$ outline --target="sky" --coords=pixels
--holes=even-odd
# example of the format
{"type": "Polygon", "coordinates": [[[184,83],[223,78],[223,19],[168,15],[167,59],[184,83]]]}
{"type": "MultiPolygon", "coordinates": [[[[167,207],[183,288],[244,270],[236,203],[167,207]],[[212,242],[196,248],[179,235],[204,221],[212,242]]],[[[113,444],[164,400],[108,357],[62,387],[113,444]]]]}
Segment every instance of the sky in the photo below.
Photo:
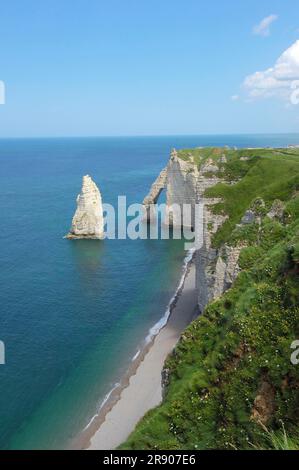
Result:
{"type": "Polygon", "coordinates": [[[299,132],[299,67],[299,0],[250,0],[242,2],[235,0],[49,0],[0,0],[0,100],[5,94],[5,104],[0,104],[0,137],[93,136],[258,133],[299,132]]]}

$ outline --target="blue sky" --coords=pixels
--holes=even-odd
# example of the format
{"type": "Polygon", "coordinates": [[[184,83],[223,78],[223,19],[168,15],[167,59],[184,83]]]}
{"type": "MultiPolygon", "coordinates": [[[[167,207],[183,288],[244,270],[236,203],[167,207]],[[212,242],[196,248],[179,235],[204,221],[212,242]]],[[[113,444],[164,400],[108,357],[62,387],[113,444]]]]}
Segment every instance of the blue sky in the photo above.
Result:
{"type": "Polygon", "coordinates": [[[299,0],[253,0],[241,2],[236,0],[59,0],[1,0],[0,51],[0,78],[6,85],[6,104],[0,106],[0,137],[28,136],[149,135],[271,132],[299,132],[299,105],[290,104],[289,95],[290,76],[277,80],[271,76],[282,69],[294,79],[299,80],[299,43],[277,64],[279,57],[299,40],[299,0]]]}

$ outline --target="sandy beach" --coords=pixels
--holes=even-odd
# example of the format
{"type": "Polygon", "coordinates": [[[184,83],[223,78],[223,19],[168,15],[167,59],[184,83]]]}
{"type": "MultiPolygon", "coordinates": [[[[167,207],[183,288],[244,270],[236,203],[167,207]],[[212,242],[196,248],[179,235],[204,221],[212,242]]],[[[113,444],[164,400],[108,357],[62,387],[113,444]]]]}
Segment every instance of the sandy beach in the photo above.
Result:
{"type": "Polygon", "coordinates": [[[186,274],[184,284],[166,325],[161,330],[146,350],[135,368],[128,377],[127,383],[117,398],[104,415],[94,422],[88,434],[81,443],[80,448],[91,449],[113,450],[126,440],[138,422],[148,410],[160,404],[162,397],[161,374],[165,360],[175,346],[185,328],[197,314],[196,306],[197,300],[195,286],[195,266],[191,261],[186,274]]]}

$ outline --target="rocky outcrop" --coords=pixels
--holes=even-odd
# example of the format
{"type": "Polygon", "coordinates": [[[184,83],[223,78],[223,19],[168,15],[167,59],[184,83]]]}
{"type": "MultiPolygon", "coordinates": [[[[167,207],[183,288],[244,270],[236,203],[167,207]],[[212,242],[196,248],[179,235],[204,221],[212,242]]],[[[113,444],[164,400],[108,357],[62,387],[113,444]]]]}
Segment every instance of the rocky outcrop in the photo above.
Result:
{"type": "Polygon", "coordinates": [[[215,163],[213,159],[209,158],[201,168],[201,172],[204,173],[217,173],[219,170],[219,168],[215,163]]]}
{"type": "Polygon", "coordinates": [[[245,225],[253,223],[255,220],[255,213],[251,210],[247,210],[241,220],[241,225],[245,225]]]}
{"type": "Polygon", "coordinates": [[[255,399],[251,415],[251,419],[261,425],[265,426],[269,422],[273,415],[275,410],[275,388],[269,383],[268,379],[264,378],[262,382],[258,391],[258,393],[255,399]]]}
{"type": "Polygon", "coordinates": [[[225,244],[218,254],[215,270],[212,276],[212,291],[210,297],[214,300],[221,296],[225,291],[231,287],[233,283],[240,271],[238,263],[240,253],[243,247],[244,246],[238,246],[232,247],[225,244]]]}
{"type": "Polygon", "coordinates": [[[221,201],[217,198],[208,198],[204,197],[204,191],[215,184],[215,179],[200,177],[198,184],[198,194],[199,199],[203,204],[203,245],[198,251],[196,257],[196,282],[198,293],[198,303],[200,311],[203,311],[208,302],[214,299],[223,292],[224,282],[219,282],[221,265],[223,265],[223,271],[225,271],[225,262],[219,255],[219,251],[212,247],[212,237],[226,220],[227,216],[213,213],[213,206],[221,201]]]}
{"type": "Polygon", "coordinates": [[[77,208],[72,221],[72,225],[70,231],[66,237],[69,239],[102,239],[104,230],[102,200],[100,192],[97,186],[89,175],[83,177],[81,193],[77,196],[77,208]]]}
{"type": "Polygon", "coordinates": [[[278,200],[275,200],[272,205],[270,210],[267,214],[268,217],[272,219],[277,219],[280,221],[284,220],[283,219],[284,213],[284,209],[285,207],[282,201],[278,200]]]}

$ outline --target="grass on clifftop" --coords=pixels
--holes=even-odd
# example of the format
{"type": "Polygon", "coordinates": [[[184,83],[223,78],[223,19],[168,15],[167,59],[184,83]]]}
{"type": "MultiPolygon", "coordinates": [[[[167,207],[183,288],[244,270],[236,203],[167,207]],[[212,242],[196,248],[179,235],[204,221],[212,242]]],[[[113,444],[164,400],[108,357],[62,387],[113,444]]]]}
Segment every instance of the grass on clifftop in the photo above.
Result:
{"type": "Polygon", "coordinates": [[[250,208],[251,203],[258,198],[262,198],[266,204],[266,209],[270,207],[273,201],[277,199],[284,201],[288,199],[290,195],[299,189],[299,149],[286,148],[268,149],[244,149],[236,150],[229,148],[216,148],[208,147],[204,148],[188,149],[178,151],[178,157],[190,162],[191,157],[200,168],[209,158],[219,167],[219,171],[214,175],[227,182],[218,184],[206,191],[205,195],[209,197],[219,197],[224,201],[213,207],[213,212],[228,215],[228,219],[214,237],[213,243],[217,247],[228,240],[237,223],[239,223],[246,210],[250,208]],[[220,161],[225,156],[226,164],[220,161]]]}
{"type": "Polygon", "coordinates": [[[209,194],[223,197],[223,202],[217,209],[229,213],[230,221],[216,234],[215,243],[219,245],[224,242],[231,244],[241,240],[248,246],[241,251],[239,262],[242,270],[232,288],[216,301],[209,304],[202,315],[189,326],[165,366],[169,372],[169,381],[162,405],[147,413],[121,448],[126,449],[299,449],[299,365],[293,365],[290,360],[292,342],[299,337],[299,210],[298,181],[298,152],[283,153],[275,150],[270,157],[266,149],[263,154],[252,151],[253,162],[244,161],[248,166],[242,180],[234,185],[221,184],[209,190],[209,194]],[[235,225],[257,198],[263,198],[266,203],[259,206],[260,223],[254,222],[236,229],[235,225]],[[271,219],[266,215],[271,203],[275,198],[285,202],[282,218],[271,219]]]}
{"type": "Polygon", "coordinates": [[[296,161],[299,153],[299,149],[293,148],[260,148],[238,149],[227,147],[198,147],[196,148],[182,149],[177,151],[178,157],[183,160],[189,162],[193,162],[199,166],[206,162],[208,159],[212,159],[213,161],[221,166],[221,160],[223,156],[228,161],[247,161],[253,158],[268,157],[276,156],[281,157],[285,156],[290,159],[294,158],[296,161]]]}

